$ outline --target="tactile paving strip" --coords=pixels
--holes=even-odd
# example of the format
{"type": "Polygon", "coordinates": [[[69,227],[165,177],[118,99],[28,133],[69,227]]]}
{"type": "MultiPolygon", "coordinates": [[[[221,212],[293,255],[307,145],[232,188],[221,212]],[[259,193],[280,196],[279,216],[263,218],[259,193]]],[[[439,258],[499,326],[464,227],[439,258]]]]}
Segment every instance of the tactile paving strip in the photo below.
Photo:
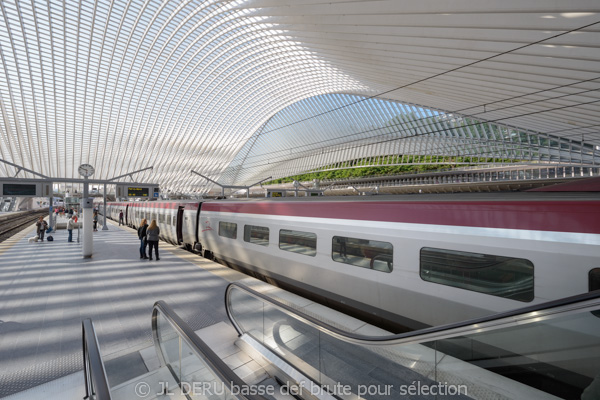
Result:
{"type": "Polygon", "coordinates": [[[83,369],[82,352],[77,352],[51,361],[46,362],[4,375],[0,377],[0,398],[8,396],[57,379],[83,369]]]}

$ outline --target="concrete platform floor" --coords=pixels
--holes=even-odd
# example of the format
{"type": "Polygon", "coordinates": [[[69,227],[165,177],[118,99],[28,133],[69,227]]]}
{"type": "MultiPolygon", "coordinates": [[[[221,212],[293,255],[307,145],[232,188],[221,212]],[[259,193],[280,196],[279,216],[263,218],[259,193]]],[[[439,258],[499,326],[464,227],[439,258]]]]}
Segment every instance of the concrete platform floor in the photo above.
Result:
{"type": "Polygon", "coordinates": [[[81,321],[86,318],[93,318],[103,358],[107,361],[152,345],[151,338],[151,311],[155,300],[165,300],[195,330],[228,320],[225,311],[223,297],[228,280],[242,279],[246,276],[160,241],[160,261],[140,260],[139,255],[139,242],[136,232],[129,228],[119,227],[110,221],[108,230],[94,232],[94,251],[91,259],[83,259],[80,243],[67,243],[67,230],[52,232],[55,241],[31,243],[27,239],[36,235],[34,226],[0,244],[0,398],[82,370],[81,335],[81,321]]]}

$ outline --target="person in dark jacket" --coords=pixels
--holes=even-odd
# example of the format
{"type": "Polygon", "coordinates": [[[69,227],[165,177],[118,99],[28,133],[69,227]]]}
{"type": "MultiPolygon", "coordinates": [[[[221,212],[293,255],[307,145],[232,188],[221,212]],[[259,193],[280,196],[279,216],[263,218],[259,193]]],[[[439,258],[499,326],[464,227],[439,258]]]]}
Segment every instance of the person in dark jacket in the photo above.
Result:
{"type": "Polygon", "coordinates": [[[146,248],[147,244],[146,239],[147,228],[148,228],[147,220],[144,218],[141,222],[140,226],[138,228],[138,236],[140,240],[140,258],[142,259],[146,259],[148,258],[146,254],[146,248]]]}
{"type": "Polygon", "coordinates": [[[42,216],[40,216],[36,224],[37,229],[38,239],[43,242],[44,240],[44,235],[48,226],[47,222],[46,222],[42,216]]]}
{"type": "Polygon", "coordinates": [[[160,230],[157,224],[155,219],[153,219],[147,229],[146,234],[146,238],[148,245],[148,255],[150,260],[152,260],[152,250],[154,246],[155,252],[156,260],[160,260],[159,256],[158,245],[160,230]]]}
{"type": "Polygon", "coordinates": [[[94,211],[93,218],[93,231],[97,231],[98,216],[98,212],[96,211],[94,211]]]}

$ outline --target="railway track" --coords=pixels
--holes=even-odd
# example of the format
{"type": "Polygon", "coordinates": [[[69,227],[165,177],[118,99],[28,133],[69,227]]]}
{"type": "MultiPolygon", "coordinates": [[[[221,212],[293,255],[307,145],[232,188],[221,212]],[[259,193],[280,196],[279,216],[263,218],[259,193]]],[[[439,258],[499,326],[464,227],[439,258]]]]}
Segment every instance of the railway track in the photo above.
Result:
{"type": "Polygon", "coordinates": [[[48,214],[48,209],[37,210],[11,214],[0,216],[0,242],[4,241],[34,223],[39,217],[39,216],[48,214]]]}

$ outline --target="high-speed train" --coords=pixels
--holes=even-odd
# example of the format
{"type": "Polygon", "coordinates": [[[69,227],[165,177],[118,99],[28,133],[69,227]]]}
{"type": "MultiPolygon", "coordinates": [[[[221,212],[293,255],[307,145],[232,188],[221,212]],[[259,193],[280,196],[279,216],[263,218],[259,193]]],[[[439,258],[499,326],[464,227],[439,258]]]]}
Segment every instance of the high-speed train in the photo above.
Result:
{"type": "Polygon", "coordinates": [[[394,330],[414,329],[459,321],[600,289],[600,199],[597,193],[476,193],[472,194],[383,196],[348,198],[333,197],[153,202],[109,203],[107,216],[116,220],[123,210],[126,225],[137,227],[142,218],[156,219],[164,241],[184,245],[224,264],[333,307],[394,330]]]}

